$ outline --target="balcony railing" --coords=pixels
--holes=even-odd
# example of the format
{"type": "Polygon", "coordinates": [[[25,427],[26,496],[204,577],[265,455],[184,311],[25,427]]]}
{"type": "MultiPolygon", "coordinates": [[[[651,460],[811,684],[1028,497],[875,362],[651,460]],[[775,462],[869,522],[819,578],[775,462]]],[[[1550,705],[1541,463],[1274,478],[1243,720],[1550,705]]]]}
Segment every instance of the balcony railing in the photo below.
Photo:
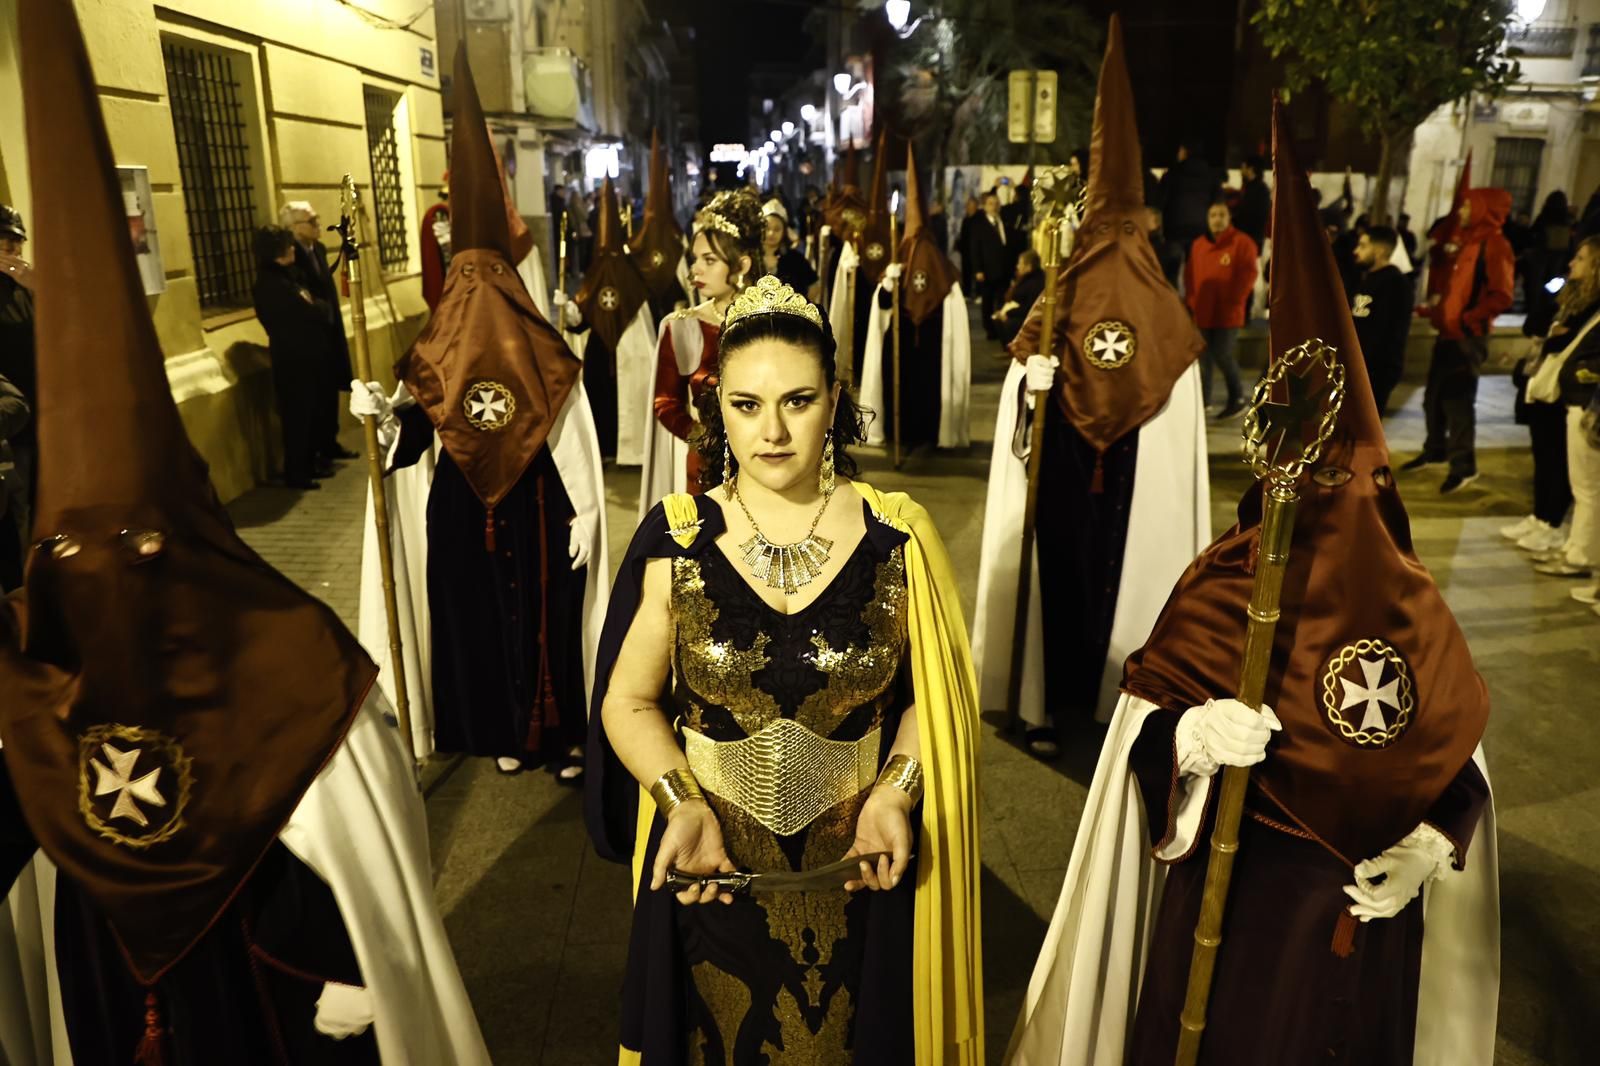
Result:
{"type": "MultiPolygon", "coordinates": [[[[1574,54],[1578,32],[1576,26],[1542,25],[1536,24],[1508,30],[1506,40],[1507,46],[1518,50],[1521,58],[1571,58],[1574,54]]],[[[1591,26],[1591,45],[1593,39],[1591,26]]]]}
{"type": "Polygon", "coordinates": [[[1585,62],[1581,76],[1585,78],[1600,78],[1600,24],[1591,24],[1588,28],[1588,39],[1585,62]]]}

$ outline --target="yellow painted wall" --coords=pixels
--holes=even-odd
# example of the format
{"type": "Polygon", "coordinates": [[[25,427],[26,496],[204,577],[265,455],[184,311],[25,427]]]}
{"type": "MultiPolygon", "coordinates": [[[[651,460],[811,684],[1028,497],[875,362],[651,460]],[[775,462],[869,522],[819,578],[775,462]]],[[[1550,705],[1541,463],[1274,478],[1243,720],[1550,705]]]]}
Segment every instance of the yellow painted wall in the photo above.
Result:
{"type": "MultiPolygon", "coordinates": [[[[179,407],[192,439],[209,464],[220,495],[229,500],[271,476],[279,455],[264,332],[249,313],[201,316],[161,48],[162,33],[239,53],[246,126],[260,156],[254,199],[258,224],[274,223],[285,200],[309,200],[327,223],[339,217],[339,180],[350,171],[364,187],[370,184],[363,85],[375,85],[405,99],[407,170],[416,177],[408,203],[410,264],[369,295],[367,314],[374,366],[383,380],[423,321],[415,223],[436,199],[446,161],[433,14],[429,9],[409,28],[380,27],[334,0],[74,0],[83,26],[117,164],[148,166],[167,289],[149,301],[179,407]],[[423,49],[434,55],[433,74],[424,69],[423,49]]],[[[0,0],[0,190],[30,218],[25,145],[17,93],[14,0],[0,0]]],[[[423,7],[417,0],[360,0],[364,10],[404,23],[423,7]]]]}

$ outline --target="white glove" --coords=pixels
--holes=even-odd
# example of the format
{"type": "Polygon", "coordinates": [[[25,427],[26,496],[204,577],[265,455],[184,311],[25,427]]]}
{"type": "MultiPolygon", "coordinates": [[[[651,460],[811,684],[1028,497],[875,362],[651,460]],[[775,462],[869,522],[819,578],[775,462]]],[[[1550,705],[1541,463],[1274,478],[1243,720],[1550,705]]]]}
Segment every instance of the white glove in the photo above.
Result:
{"type": "Polygon", "coordinates": [[[569,329],[575,328],[582,324],[583,319],[581,310],[576,303],[569,298],[565,292],[557,291],[554,295],[554,304],[559,310],[559,314],[562,324],[569,329]]]}
{"type": "Polygon", "coordinates": [[[1211,776],[1222,766],[1246,767],[1263,761],[1271,733],[1283,729],[1271,707],[1263,704],[1259,713],[1237,699],[1212,699],[1204,705],[1190,708],[1181,717],[1176,731],[1175,744],[1179,772],[1186,775],[1211,776]]]}
{"type": "Polygon", "coordinates": [[[1346,886],[1344,892],[1355,902],[1349,912],[1364,922],[1377,918],[1390,918],[1399,914],[1420,892],[1423,885],[1444,875],[1450,868],[1455,856],[1454,844],[1433,826],[1423,823],[1397,844],[1387,849],[1375,858],[1365,860],[1354,867],[1355,884],[1346,886]]]}
{"type": "Polygon", "coordinates": [[[374,1007],[371,994],[367,988],[348,985],[336,982],[327,982],[317,1002],[317,1012],[314,1019],[314,1028],[321,1034],[340,1040],[366,1032],[375,1020],[374,1007]]]}
{"type": "Polygon", "coordinates": [[[819,242],[826,242],[832,232],[831,227],[827,225],[823,225],[820,229],[818,238],[819,242]]]}
{"type": "Polygon", "coordinates": [[[588,565],[590,558],[590,547],[593,531],[593,519],[583,513],[574,517],[570,524],[569,547],[569,556],[572,570],[577,571],[588,565]]]}
{"type": "Polygon", "coordinates": [[[892,294],[903,271],[903,265],[898,263],[892,263],[884,269],[882,284],[886,291],[892,294]]]}
{"type": "Polygon", "coordinates": [[[565,291],[557,289],[552,295],[552,305],[558,307],[562,307],[570,301],[569,295],[565,291]]]}
{"type": "Polygon", "coordinates": [[[373,417],[381,424],[393,418],[393,403],[378,382],[362,382],[358,380],[352,380],[349,408],[353,416],[360,420],[373,417]]]}
{"type": "Polygon", "coordinates": [[[1053,356],[1045,356],[1036,354],[1028,356],[1026,363],[1027,388],[1029,392],[1041,392],[1053,389],[1055,384],[1055,372],[1060,360],[1053,356]]]}

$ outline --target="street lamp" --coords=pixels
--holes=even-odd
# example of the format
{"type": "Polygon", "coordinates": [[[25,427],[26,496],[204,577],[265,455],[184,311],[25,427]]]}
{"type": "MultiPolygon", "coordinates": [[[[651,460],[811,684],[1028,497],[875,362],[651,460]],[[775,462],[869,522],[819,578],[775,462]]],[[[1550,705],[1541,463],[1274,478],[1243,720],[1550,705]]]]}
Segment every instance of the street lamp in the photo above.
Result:
{"type": "Polygon", "coordinates": [[[834,75],[832,85],[841,96],[848,94],[853,84],[853,80],[850,74],[842,72],[834,75]]]}
{"type": "Polygon", "coordinates": [[[781,141],[783,136],[782,131],[775,129],[770,132],[770,141],[774,143],[781,141]]]}
{"type": "Polygon", "coordinates": [[[801,106],[801,116],[803,121],[809,124],[814,123],[818,114],[818,109],[813,105],[808,103],[801,106]]]}
{"type": "Polygon", "coordinates": [[[892,28],[897,31],[903,30],[909,20],[911,4],[909,0],[886,0],[885,5],[886,16],[892,28]]]}
{"type": "Polygon", "coordinates": [[[1546,0],[1516,0],[1515,7],[1515,14],[1525,25],[1534,23],[1543,13],[1547,5],[1546,0]]]}
{"type": "Polygon", "coordinates": [[[782,130],[784,137],[792,136],[796,128],[795,124],[791,121],[786,120],[782,124],[782,130]]]}

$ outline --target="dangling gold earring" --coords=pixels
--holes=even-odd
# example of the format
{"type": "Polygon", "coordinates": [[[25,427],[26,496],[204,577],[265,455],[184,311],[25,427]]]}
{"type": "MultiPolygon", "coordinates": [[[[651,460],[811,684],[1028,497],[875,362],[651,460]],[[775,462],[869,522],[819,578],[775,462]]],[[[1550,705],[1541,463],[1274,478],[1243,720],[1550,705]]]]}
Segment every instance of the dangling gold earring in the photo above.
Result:
{"type": "Polygon", "coordinates": [[[723,484],[725,499],[731,499],[733,490],[733,469],[731,457],[731,449],[725,439],[723,472],[724,478],[723,484]]]}
{"type": "Polygon", "coordinates": [[[745,286],[745,275],[742,273],[735,277],[734,282],[734,288],[737,290],[742,290],[745,286]]]}
{"type": "Polygon", "coordinates": [[[827,431],[819,474],[819,490],[825,495],[831,494],[835,488],[836,482],[835,475],[834,442],[833,429],[827,431]]]}

